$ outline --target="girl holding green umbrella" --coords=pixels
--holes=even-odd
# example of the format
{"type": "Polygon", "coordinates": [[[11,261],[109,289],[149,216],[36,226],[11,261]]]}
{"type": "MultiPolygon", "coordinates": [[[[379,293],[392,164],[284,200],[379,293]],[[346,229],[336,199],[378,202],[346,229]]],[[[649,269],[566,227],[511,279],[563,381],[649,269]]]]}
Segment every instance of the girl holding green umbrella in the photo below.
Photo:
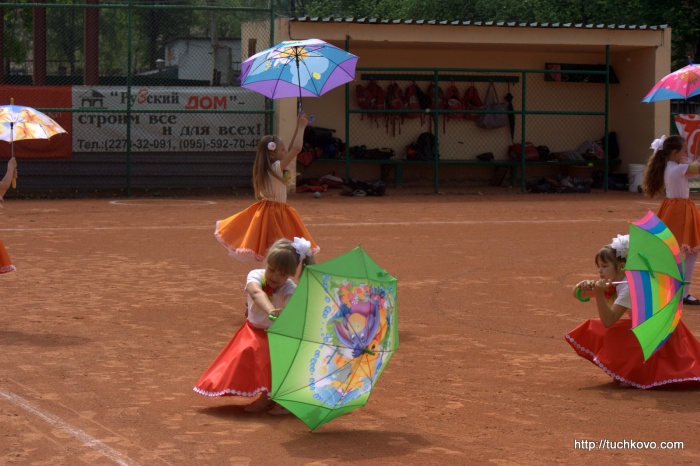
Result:
{"type": "Polygon", "coordinates": [[[289,413],[286,409],[269,401],[268,396],[272,386],[270,357],[267,330],[284,307],[297,286],[290,278],[295,275],[300,264],[313,264],[313,255],[310,241],[295,236],[294,241],[282,239],[275,242],[268,251],[266,258],[266,268],[252,270],[248,275],[245,288],[247,296],[247,316],[245,322],[203,374],[194,388],[195,392],[207,396],[236,396],[248,398],[251,402],[243,409],[248,412],[256,412],[265,410],[271,407],[270,414],[278,415],[289,413]]]}

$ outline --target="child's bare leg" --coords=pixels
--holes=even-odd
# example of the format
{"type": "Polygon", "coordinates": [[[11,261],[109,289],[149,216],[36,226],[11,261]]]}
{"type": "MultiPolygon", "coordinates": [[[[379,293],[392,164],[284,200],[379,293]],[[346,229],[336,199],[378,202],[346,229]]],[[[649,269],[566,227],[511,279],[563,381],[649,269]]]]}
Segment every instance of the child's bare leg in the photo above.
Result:
{"type": "Polygon", "coordinates": [[[291,414],[291,412],[282,406],[276,403],[275,403],[273,407],[268,411],[268,414],[276,416],[282,415],[291,414]]]}
{"type": "Polygon", "coordinates": [[[272,401],[268,397],[267,393],[262,393],[257,399],[243,409],[246,412],[258,412],[263,411],[270,407],[272,401]]]}

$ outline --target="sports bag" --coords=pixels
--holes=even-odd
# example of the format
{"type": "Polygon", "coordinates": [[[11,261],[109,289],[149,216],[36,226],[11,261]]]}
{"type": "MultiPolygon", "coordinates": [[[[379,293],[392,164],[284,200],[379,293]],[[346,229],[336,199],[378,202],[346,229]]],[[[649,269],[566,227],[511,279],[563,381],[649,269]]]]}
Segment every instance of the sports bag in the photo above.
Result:
{"type": "MultiPolygon", "coordinates": [[[[406,104],[406,108],[412,110],[416,110],[418,113],[409,113],[405,114],[405,118],[421,118],[421,125],[423,124],[425,115],[424,110],[428,107],[423,107],[420,102],[419,93],[425,95],[415,82],[413,82],[405,89],[404,98],[406,104]]],[[[426,105],[429,105],[429,100],[427,100],[426,105]]]]}
{"type": "MultiPolygon", "coordinates": [[[[460,111],[465,109],[464,104],[460,97],[459,90],[456,85],[452,83],[447,89],[446,92],[447,109],[449,110],[460,111]]],[[[463,119],[466,115],[462,113],[454,113],[452,114],[447,114],[447,119],[463,119]]]]}
{"type": "MultiPolygon", "coordinates": [[[[405,110],[405,105],[404,96],[402,91],[396,82],[392,82],[387,88],[386,103],[386,108],[392,110],[405,110]]],[[[401,125],[405,114],[391,113],[387,113],[385,121],[387,135],[391,126],[392,136],[396,136],[396,128],[398,125],[398,131],[401,135],[401,125]]]]}
{"type": "MultiPolygon", "coordinates": [[[[470,85],[467,89],[464,95],[463,104],[464,102],[464,108],[468,110],[481,110],[483,106],[483,103],[479,95],[478,90],[474,85],[470,85]]],[[[478,114],[465,114],[465,119],[472,121],[476,121],[478,114]]]]}
{"type": "MultiPolygon", "coordinates": [[[[504,113],[482,113],[484,114],[479,114],[476,120],[476,125],[485,129],[494,129],[509,126],[508,114],[504,113]]],[[[507,111],[507,104],[499,99],[496,89],[493,83],[491,81],[487,90],[482,110],[487,111],[507,111]]]]}

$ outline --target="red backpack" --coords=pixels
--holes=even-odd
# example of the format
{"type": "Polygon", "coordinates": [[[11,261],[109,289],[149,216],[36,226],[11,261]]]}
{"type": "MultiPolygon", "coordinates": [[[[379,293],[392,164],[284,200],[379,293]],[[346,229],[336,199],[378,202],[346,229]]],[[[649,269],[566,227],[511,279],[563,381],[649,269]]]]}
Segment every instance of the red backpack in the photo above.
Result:
{"type": "MultiPolygon", "coordinates": [[[[385,109],[385,104],[386,96],[384,90],[379,86],[375,80],[370,80],[366,87],[368,93],[372,96],[370,110],[381,110],[385,109]]],[[[376,122],[378,128],[379,124],[378,121],[379,115],[375,114],[370,114],[370,123],[376,122]]]]}
{"type": "MultiPolygon", "coordinates": [[[[403,93],[396,82],[392,82],[387,88],[386,101],[386,108],[392,110],[403,110],[406,108],[403,93]]],[[[396,114],[392,113],[386,115],[386,128],[388,133],[390,124],[392,127],[392,136],[396,136],[396,129],[397,123],[399,128],[399,134],[401,134],[401,123],[403,122],[404,114],[396,114]]]]}
{"type": "Polygon", "coordinates": [[[379,86],[375,80],[370,80],[367,86],[368,91],[371,93],[374,98],[372,109],[379,110],[385,109],[386,94],[384,90],[379,86]]]}
{"type": "MultiPolygon", "coordinates": [[[[447,109],[457,111],[464,110],[464,102],[460,99],[459,90],[453,82],[447,89],[446,94],[447,109]]],[[[452,114],[447,114],[447,119],[463,119],[466,114],[457,113],[452,114]]]]}
{"type": "MultiPolygon", "coordinates": [[[[463,101],[465,109],[470,110],[481,110],[483,103],[479,96],[477,88],[472,84],[465,92],[463,101]]],[[[475,121],[477,118],[478,114],[465,114],[465,118],[468,120],[475,121]]]]}
{"type": "Polygon", "coordinates": [[[392,82],[387,88],[386,99],[386,109],[397,110],[401,110],[405,109],[405,104],[404,97],[403,93],[400,88],[396,82],[392,82]]]}
{"type": "MultiPolygon", "coordinates": [[[[369,91],[367,87],[361,84],[356,85],[355,93],[358,107],[363,110],[369,110],[373,108],[374,103],[374,99],[372,95],[369,91]]],[[[364,114],[361,115],[364,117],[364,114]]]]}
{"type": "MultiPolygon", "coordinates": [[[[422,110],[418,99],[417,92],[417,85],[413,81],[406,89],[404,93],[404,99],[406,103],[406,108],[413,110],[422,110]]],[[[412,113],[406,114],[406,118],[417,118],[422,116],[420,112],[416,113],[412,113]]]]}

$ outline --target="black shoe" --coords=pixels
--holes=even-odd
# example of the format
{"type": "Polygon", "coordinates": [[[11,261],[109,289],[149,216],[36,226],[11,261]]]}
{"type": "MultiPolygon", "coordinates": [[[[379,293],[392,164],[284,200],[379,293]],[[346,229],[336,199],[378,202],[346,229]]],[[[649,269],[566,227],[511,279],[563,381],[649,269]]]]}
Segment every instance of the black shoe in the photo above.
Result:
{"type": "Polygon", "coordinates": [[[683,298],[683,304],[690,305],[700,305],[700,300],[694,297],[689,294],[689,295],[683,298]]]}

